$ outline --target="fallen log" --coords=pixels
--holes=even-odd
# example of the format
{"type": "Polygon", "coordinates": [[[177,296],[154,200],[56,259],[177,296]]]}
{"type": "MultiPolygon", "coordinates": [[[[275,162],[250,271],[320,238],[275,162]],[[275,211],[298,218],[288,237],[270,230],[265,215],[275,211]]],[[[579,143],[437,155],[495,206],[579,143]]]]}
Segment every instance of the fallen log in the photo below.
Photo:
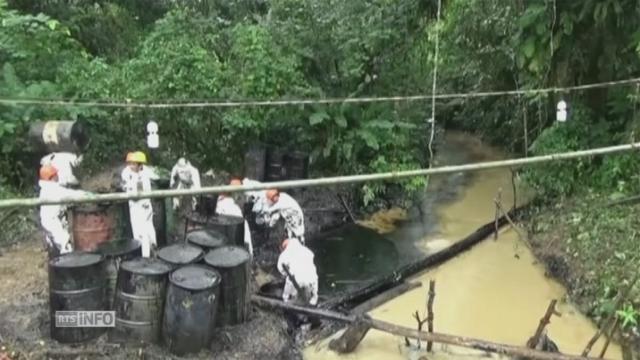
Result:
{"type": "MultiPolygon", "coordinates": [[[[386,290],[400,283],[405,279],[429,268],[440,264],[452,258],[469,249],[492,234],[496,231],[494,221],[492,221],[482,226],[464,239],[453,244],[447,248],[434,254],[429,255],[412,263],[405,265],[392,273],[381,276],[370,281],[365,285],[340,296],[338,296],[320,304],[319,307],[327,309],[334,309],[348,304],[361,302],[375,294],[386,290]]],[[[514,218],[525,210],[526,206],[509,211],[505,216],[501,216],[497,222],[499,228],[503,226],[508,222],[506,215],[512,218],[514,218]]]]}
{"type": "MultiPolygon", "coordinates": [[[[351,353],[359,344],[370,329],[370,325],[362,321],[357,321],[349,326],[339,338],[331,340],[329,344],[330,349],[339,353],[351,353]]],[[[420,282],[416,283],[403,283],[370,299],[354,308],[351,313],[355,315],[361,315],[412,289],[422,286],[420,282]]]]}
{"type": "Polygon", "coordinates": [[[398,336],[469,348],[508,356],[523,357],[542,360],[595,360],[595,358],[557,353],[552,353],[516,346],[498,343],[467,337],[448,335],[449,334],[423,332],[364,316],[359,317],[340,313],[332,310],[312,308],[294,305],[275,300],[254,295],[251,301],[260,306],[265,306],[278,308],[286,310],[348,323],[362,322],[374,329],[398,336]]]}

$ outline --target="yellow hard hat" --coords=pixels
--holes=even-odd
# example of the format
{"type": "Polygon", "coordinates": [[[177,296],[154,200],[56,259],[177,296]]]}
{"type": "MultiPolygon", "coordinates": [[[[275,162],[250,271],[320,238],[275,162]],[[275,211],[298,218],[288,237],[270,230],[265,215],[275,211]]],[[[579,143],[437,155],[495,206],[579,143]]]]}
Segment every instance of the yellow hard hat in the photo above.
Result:
{"type": "Polygon", "coordinates": [[[131,152],[127,154],[126,158],[126,162],[139,163],[145,164],[147,161],[146,155],[142,152],[141,151],[137,151],[135,152],[131,152]]]}

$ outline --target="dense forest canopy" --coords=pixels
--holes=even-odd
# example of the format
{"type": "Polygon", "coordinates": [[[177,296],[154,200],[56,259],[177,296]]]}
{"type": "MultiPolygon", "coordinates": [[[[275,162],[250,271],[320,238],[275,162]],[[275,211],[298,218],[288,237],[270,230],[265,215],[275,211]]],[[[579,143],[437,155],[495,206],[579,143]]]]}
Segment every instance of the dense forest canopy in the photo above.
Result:
{"type": "MultiPolygon", "coordinates": [[[[442,0],[442,21],[436,22],[437,0],[113,0],[109,1],[39,0],[0,0],[0,97],[118,101],[192,101],[202,99],[239,100],[412,95],[431,93],[436,36],[439,36],[438,93],[559,87],[637,77],[640,73],[640,3],[635,0],[533,1],[511,0],[442,0]]],[[[150,118],[159,122],[163,147],[159,161],[166,166],[179,155],[187,154],[198,166],[233,169],[246,147],[253,141],[295,147],[312,153],[315,168],[325,174],[346,174],[426,167],[431,101],[265,107],[149,109],[122,109],[73,106],[0,105],[1,182],[12,189],[30,185],[31,163],[26,131],[30,122],[45,119],[84,119],[92,127],[92,141],[86,163],[96,166],[119,159],[127,150],[144,146],[145,125],[150,118]]],[[[637,111],[638,87],[634,85],[568,93],[438,100],[435,120],[439,126],[469,130],[519,155],[547,153],[637,140],[638,120],[637,111]],[[570,104],[570,122],[555,125],[555,103],[562,98],[570,104]]],[[[568,195],[580,186],[614,188],[620,191],[640,190],[637,178],[640,162],[634,154],[539,167],[526,172],[526,178],[540,191],[555,195],[568,195]]],[[[363,188],[368,199],[385,190],[380,184],[363,188]]],[[[406,189],[418,189],[426,183],[420,179],[402,182],[406,189]]]]}

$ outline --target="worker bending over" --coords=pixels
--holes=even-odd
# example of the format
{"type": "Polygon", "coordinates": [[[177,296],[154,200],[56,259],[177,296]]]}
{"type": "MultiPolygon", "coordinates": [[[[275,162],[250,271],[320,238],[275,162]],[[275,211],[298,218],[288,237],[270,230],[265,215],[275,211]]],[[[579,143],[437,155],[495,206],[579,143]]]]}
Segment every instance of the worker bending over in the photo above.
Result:
{"type": "MultiPolygon", "coordinates": [[[[175,189],[201,189],[201,183],[200,174],[197,168],[193,166],[189,161],[181,157],[171,170],[170,188],[175,189]]],[[[175,211],[181,206],[180,202],[188,198],[173,198],[173,207],[175,211]]],[[[197,202],[195,196],[191,198],[191,210],[195,210],[197,202]]]]}
{"type": "MultiPolygon", "coordinates": [[[[153,213],[152,204],[150,199],[141,199],[139,200],[129,200],[130,221],[134,239],[141,243],[143,257],[150,257],[152,246],[155,250],[156,242],[156,235],[153,223],[153,213]]],[[[151,175],[148,169],[143,165],[147,163],[146,155],[142,152],[141,151],[128,153],[126,159],[126,165],[121,174],[122,185],[125,192],[129,194],[151,191],[151,175]]]]}
{"type": "Polygon", "coordinates": [[[266,191],[266,196],[268,207],[263,210],[264,217],[269,227],[273,227],[281,217],[284,221],[284,225],[288,238],[296,238],[303,244],[305,243],[304,232],[305,234],[304,220],[304,216],[301,208],[297,201],[287,194],[279,192],[277,189],[271,189],[266,191]]]}
{"type": "Polygon", "coordinates": [[[312,251],[300,243],[296,238],[284,240],[281,246],[282,251],[278,259],[277,266],[278,271],[286,278],[285,286],[282,294],[283,301],[288,302],[292,301],[305,302],[310,305],[317,306],[318,296],[318,278],[316,268],[314,262],[314,255],[312,251]],[[303,294],[299,294],[293,281],[298,285],[303,294]]]}
{"type": "MultiPolygon", "coordinates": [[[[57,205],[42,205],[40,208],[40,217],[41,225],[45,233],[45,239],[48,251],[51,257],[67,253],[73,251],[69,229],[67,215],[67,206],[62,204],[57,205]]],[[[50,165],[43,165],[39,171],[39,185],[40,189],[39,198],[42,200],[54,200],[69,197],[75,197],[87,194],[86,192],[78,190],[68,189],[63,186],[59,183],[58,170],[54,167],[50,165]]]]}
{"type": "Polygon", "coordinates": [[[82,157],[69,152],[54,152],[43,157],[40,162],[41,166],[49,165],[54,167],[57,171],[58,177],[58,184],[65,187],[76,186],[80,183],[73,173],[73,169],[77,167],[82,162],[82,157]]]}
{"type": "MultiPolygon", "coordinates": [[[[226,193],[222,194],[218,197],[216,208],[216,214],[222,215],[233,216],[243,218],[243,214],[241,208],[237,204],[234,199],[230,194],[226,193]]],[[[251,232],[249,228],[248,222],[244,219],[244,242],[245,246],[251,255],[253,257],[253,249],[251,236],[251,232]]],[[[230,185],[242,185],[240,180],[235,179],[230,181],[230,185]]]]}

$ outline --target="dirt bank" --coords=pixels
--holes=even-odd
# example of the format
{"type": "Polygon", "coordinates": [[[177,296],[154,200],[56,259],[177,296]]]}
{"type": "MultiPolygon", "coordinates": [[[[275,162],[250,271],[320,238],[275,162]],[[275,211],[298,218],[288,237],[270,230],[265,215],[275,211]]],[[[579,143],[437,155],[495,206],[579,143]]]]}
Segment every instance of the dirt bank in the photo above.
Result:
{"type": "MultiPolygon", "coordinates": [[[[618,291],[629,283],[635,275],[640,264],[638,253],[638,230],[640,226],[640,208],[636,206],[605,206],[610,200],[605,196],[598,194],[586,194],[554,204],[540,204],[532,206],[524,221],[529,233],[534,252],[546,267],[547,275],[555,277],[565,285],[572,300],[577,303],[583,312],[598,322],[605,318],[614,310],[614,299],[618,291]]],[[[625,304],[625,313],[629,320],[624,326],[623,341],[634,346],[636,350],[640,349],[640,340],[637,322],[640,315],[640,287],[636,285],[625,304]]]]}

